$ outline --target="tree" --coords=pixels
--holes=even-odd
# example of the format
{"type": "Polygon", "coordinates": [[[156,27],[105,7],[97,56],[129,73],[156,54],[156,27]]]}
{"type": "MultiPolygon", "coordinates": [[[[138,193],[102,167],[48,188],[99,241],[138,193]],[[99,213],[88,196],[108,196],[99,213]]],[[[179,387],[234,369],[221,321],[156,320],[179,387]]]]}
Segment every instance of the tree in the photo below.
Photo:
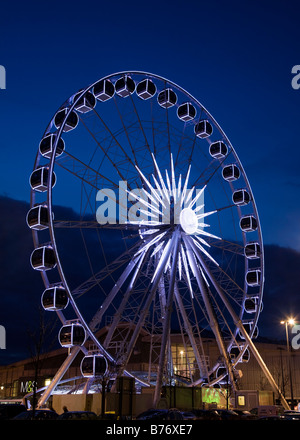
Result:
{"type": "Polygon", "coordinates": [[[38,325],[32,329],[28,328],[27,330],[28,342],[28,348],[32,362],[32,365],[34,373],[32,382],[33,386],[32,402],[33,418],[38,401],[37,400],[37,386],[40,373],[48,357],[47,354],[53,348],[55,343],[57,340],[57,333],[56,324],[58,321],[57,315],[52,313],[48,320],[46,318],[46,313],[40,306],[38,309],[38,325]],[[55,331],[55,337],[52,336],[55,331]]]}

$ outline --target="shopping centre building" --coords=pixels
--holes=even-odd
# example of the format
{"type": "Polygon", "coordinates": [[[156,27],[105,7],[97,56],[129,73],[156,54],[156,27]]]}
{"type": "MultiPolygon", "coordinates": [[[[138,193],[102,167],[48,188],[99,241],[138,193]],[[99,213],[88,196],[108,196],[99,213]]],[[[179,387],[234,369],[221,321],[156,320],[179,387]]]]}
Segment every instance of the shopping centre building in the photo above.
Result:
{"type": "MultiPolygon", "coordinates": [[[[52,379],[68,355],[68,349],[60,348],[45,354],[41,355],[38,364],[33,357],[10,365],[0,366],[0,400],[19,400],[31,394],[35,387],[40,392],[51,383],[52,379]]],[[[300,401],[300,350],[288,350],[284,342],[257,340],[255,344],[279,388],[289,404],[293,398],[293,407],[300,401]]],[[[272,393],[274,403],[278,398],[271,389],[270,385],[252,353],[246,361],[240,362],[236,368],[237,386],[238,391],[235,396],[231,394],[227,400],[232,407],[237,406],[237,398],[239,394],[239,403],[243,405],[243,391],[250,393],[250,401],[244,402],[247,408],[260,402],[252,396],[258,392],[269,397],[272,393]]],[[[163,404],[172,407],[182,405],[178,392],[184,388],[180,379],[189,377],[188,370],[193,363],[193,351],[184,344],[180,335],[171,334],[171,347],[174,377],[162,398],[168,401],[163,404]],[[186,358],[191,359],[188,364],[186,358]],[[189,351],[185,357],[186,350],[189,351]]],[[[87,389],[85,385],[87,380],[82,376],[80,365],[83,355],[80,351],[54,392],[49,402],[62,402],[61,396],[71,395],[82,396],[87,389]]],[[[127,367],[134,375],[145,380],[154,373],[149,371],[149,365],[145,360],[149,351],[150,342],[149,335],[145,332],[140,335],[127,367]]],[[[187,406],[202,406],[206,403],[211,404],[220,402],[220,384],[204,397],[203,388],[201,400],[195,397],[201,386],[193,388],[191,400],[187,406]]],[[[205,353],[209,353],[206,360],[208,367],[216,361],[219,353],[214,339],[207,337],[202,341],[205,346],[205,353]]],[[[90,394],[101,394],[102,380],[96,380],[89,389],[90,394]]],[[[149,391],[133,384],[132,392],[136,395],[145,393],[149,395],[149,391]]],[[[104,327],[99,333],[99,339],[107,332],[108,327],[104,327]]],[[[81,409],[86,409],[86,401],[81,400],[76,409],[81,405],[81,409]]],[[[144,400],[143,406],[151,405],[151,398],[144,400]]],[[[229,389],[225,379],[221,386],[223,390],[229,389]]],[[[110,395],[108,387],[106,396],[110,395]]]]}

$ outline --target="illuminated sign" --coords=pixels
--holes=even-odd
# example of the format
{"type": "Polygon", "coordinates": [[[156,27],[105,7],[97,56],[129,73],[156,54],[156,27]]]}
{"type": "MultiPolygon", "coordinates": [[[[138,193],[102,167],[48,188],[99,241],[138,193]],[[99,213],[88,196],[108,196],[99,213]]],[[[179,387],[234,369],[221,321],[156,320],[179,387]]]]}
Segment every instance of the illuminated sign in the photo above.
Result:
{"type": "Polygon", "coordinates": [[[30,380],[26,381],[21,381],[20,384],[20,392],[22,393],[26,393],[26,394],[34,391],[34,389],[37,389],[37,382],[35,381],[30,380]]]}
{"type": "Polygon", "coordinates": [[[202,402],[208,404],[215,404],[219,407],[225,406],[226,404],[226,390],[222,390],[215,388],[202,388],[202,402]]]}

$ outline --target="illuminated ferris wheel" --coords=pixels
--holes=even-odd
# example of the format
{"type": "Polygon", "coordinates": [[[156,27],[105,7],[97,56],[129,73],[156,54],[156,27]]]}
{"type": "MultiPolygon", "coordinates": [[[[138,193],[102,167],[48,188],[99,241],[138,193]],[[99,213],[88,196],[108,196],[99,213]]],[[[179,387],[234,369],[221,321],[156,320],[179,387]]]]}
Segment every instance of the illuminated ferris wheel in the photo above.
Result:
{"type": "Polygon", "coordinates": [[[30,180],[31,190],[31,206],[26,220],[33,233],[34,249],[31,256],[31,267],[41,272],[45,287],[41,302],[46,311],[56,311],[61,321],[60,344],[70,350],[69,355],[44,394],[44,402],[59,383],[74,358],[81,350],[84,354],[80,370],[89,383],[110,371],[110,377],[130,376],[142,385],[155,387],[154,403],[158,402],[162,386],[177,381],[187,386],[204,385],[211,386],[228,382],[234,387],[237,379],[238,363],[248,361],[253,338],[258,334],[257,324],[262,305],[264,266],[262,235],[256,205],[245,171],[231,143],[216,121],[200,102],[181,87],[158,75],[132,71],[109,75],[71,96],[59,109],[47,127],[40,143],[30,180]],[[147,347],[145,368],[137,368],[135,359],[141,342],[147,347]],[[213,339],[219,353],[213,360],[207,350],[206,338],[213,339]],[[173,340],[180,341],[180,362],[175,357],[173,340]]]}

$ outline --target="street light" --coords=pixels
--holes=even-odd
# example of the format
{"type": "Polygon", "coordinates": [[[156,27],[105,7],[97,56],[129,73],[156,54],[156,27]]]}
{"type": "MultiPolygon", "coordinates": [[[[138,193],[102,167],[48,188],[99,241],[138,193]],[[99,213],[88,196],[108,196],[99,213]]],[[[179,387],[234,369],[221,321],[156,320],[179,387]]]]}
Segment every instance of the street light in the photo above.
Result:
{"type": "Polygon", "coordinates": [[[292,318],[288,318],[290,319],[282,320],[280,323],[285,325],[286,335],[287,348],[288,356],[289,372],[290,378],[290,382],[291,400],[291,404],[292,410],[294,405],[293,392],[292,378],[291,361],[291,356],[289,340],[288,331],[288,325],[294,326],[293,325],[295,324],[295,320],[292,318]]]}

